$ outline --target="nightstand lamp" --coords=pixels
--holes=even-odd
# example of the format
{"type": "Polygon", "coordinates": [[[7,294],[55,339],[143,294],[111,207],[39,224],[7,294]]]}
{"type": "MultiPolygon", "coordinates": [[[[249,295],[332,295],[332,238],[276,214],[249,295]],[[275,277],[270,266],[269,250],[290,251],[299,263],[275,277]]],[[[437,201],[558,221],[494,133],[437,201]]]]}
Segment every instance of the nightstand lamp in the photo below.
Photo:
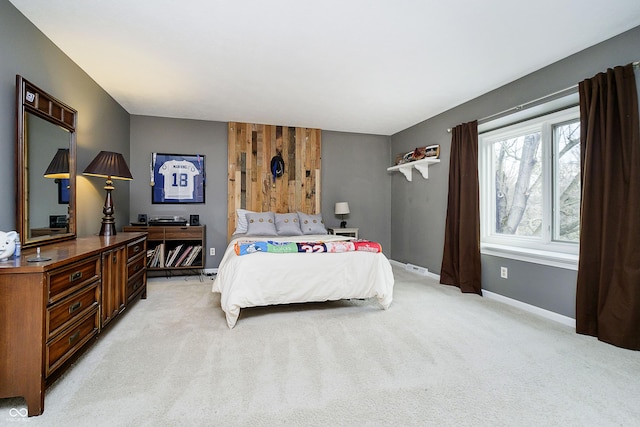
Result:
{"type": "Polygon", "coordinates": [[[101,151],[95,158],[86,168],[82,174],[86,175],[106,178],[106,184],[104,188],[106,191],[106,197],[103,212],[102,224],[99,234],[101,236],[107,236],[116,235],[115,220],[113,216],[114,210],[111,193],[114,188],[112,179],[132,180],[133,178],[125,160],[122,154],[113,152],[101,151]]]}
{"type": "Polygon", "coordinates": [[[337,202],[335,205],[335,214],[337,215],[341,215],[342,222],[340,224],[340,228],[345,228],[347,223],[344,219],[344,216],[350,213],[349,205],[348,202],[337,202]]]}

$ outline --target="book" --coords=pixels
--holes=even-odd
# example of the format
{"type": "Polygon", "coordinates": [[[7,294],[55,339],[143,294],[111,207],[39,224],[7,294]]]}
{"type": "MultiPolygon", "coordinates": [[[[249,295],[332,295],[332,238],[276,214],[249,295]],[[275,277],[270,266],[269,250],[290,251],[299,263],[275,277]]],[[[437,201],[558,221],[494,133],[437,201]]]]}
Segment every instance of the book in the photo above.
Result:
{"type": "Polygon", "coordinates": [[[184,245],[182,244],[181,244],[171,250],[167,256],[166,267],[170,267],[175,266],[175,261],[178,256],[184,245]]]}
{"type": "Polygon", "coordinates": [[[192,250],[190,255],[185,262],[185,266],[192,266],[195,261],[200,253],[202,249],[202,245],[196,245],[193,250],[192,250]]]}
{"type": "Polygon", "coordinates": [[[193,246],[189,246],[185,248],[185,249],[180,256],[179,256],[174,265],[175,267],[179,267],[183,265],[183,261],[186,259],[193,248],[193,246]]]}

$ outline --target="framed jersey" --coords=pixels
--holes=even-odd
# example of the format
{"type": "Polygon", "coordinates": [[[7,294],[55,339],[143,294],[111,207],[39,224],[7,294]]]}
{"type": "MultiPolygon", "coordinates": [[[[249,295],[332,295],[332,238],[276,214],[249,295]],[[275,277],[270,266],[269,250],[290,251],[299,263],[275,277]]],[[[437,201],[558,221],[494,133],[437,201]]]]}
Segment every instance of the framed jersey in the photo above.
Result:
{"type": "Polygon", "coordinates": [[[205,203],[205,156],[197,154],[193,155],[181,154],[152,153],[150,168],[150,173],[153,204],[160,204],[205,203]]]}

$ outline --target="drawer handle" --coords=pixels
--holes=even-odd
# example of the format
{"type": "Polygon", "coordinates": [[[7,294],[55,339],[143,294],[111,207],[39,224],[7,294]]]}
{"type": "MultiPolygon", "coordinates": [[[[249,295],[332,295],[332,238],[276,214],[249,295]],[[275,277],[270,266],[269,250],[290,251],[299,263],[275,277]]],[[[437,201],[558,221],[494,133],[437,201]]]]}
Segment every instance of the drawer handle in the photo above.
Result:
{"type": "Polygon", "coordinates": [[[80,335],[80,331],[78,331],[73,334],[73,335],[69,337],[69,344],[70,346],[74,343],[73,342],[77,340],[80,335]]]}
{"type": "Polygon", "coordinates": [[[138,264],[134,267],[134,271],[136,272],[140,270],[141,266],[142,265],[138,264]]]}
{"type": "Polygon", "coordinates": [[[69,314],[71,314],[80,309],[82,305],[81,301],[78,301],[69,307],[69,314]]]}
{"type": "Polygon", "coordinates": [[[141,246],[135,246],[134,249],[134,253],[135,253],[139,252],[141,248],[139,247],[141,246]]]}
{"type": "Polygon", "coordinates": [[[76,272],[71,274],[70,277],[70,282],[72,282],[82,278],[82,271],[78,271],[76,272]]]}

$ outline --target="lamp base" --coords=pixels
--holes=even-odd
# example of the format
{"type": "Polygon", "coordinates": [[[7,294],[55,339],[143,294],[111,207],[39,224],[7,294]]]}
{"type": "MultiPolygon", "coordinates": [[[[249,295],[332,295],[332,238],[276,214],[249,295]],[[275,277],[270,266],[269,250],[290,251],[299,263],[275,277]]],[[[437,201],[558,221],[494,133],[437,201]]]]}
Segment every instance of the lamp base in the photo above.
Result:
{"type": "Polygon", "coordinates": [[[346,228],[347,221],[346,223],[346,221],[342,221],[340,224],[340,228],[346,228]]]}
{"type": "Polygon", "coordinates": [[[99,234],[99,236],[113,236],[117,234],[116,230],[115,223],[113,220],[109,221],[104,218],[103,219],[103,220],[99,234]]]}
{"type": "Polygon", "coordinates": [[[104,216],[102,219],[101,230],[100,228],[99,236],[113,236],[117,234],[115,224],[115,218],[113,217],[114,209],[111,195],[111,191],[114,189],[112,185],[110,180],[107,180],[107,186],[104,187],[106,191],[106,196],[105,203],[103,208],[103,212],[104,216]]]}

